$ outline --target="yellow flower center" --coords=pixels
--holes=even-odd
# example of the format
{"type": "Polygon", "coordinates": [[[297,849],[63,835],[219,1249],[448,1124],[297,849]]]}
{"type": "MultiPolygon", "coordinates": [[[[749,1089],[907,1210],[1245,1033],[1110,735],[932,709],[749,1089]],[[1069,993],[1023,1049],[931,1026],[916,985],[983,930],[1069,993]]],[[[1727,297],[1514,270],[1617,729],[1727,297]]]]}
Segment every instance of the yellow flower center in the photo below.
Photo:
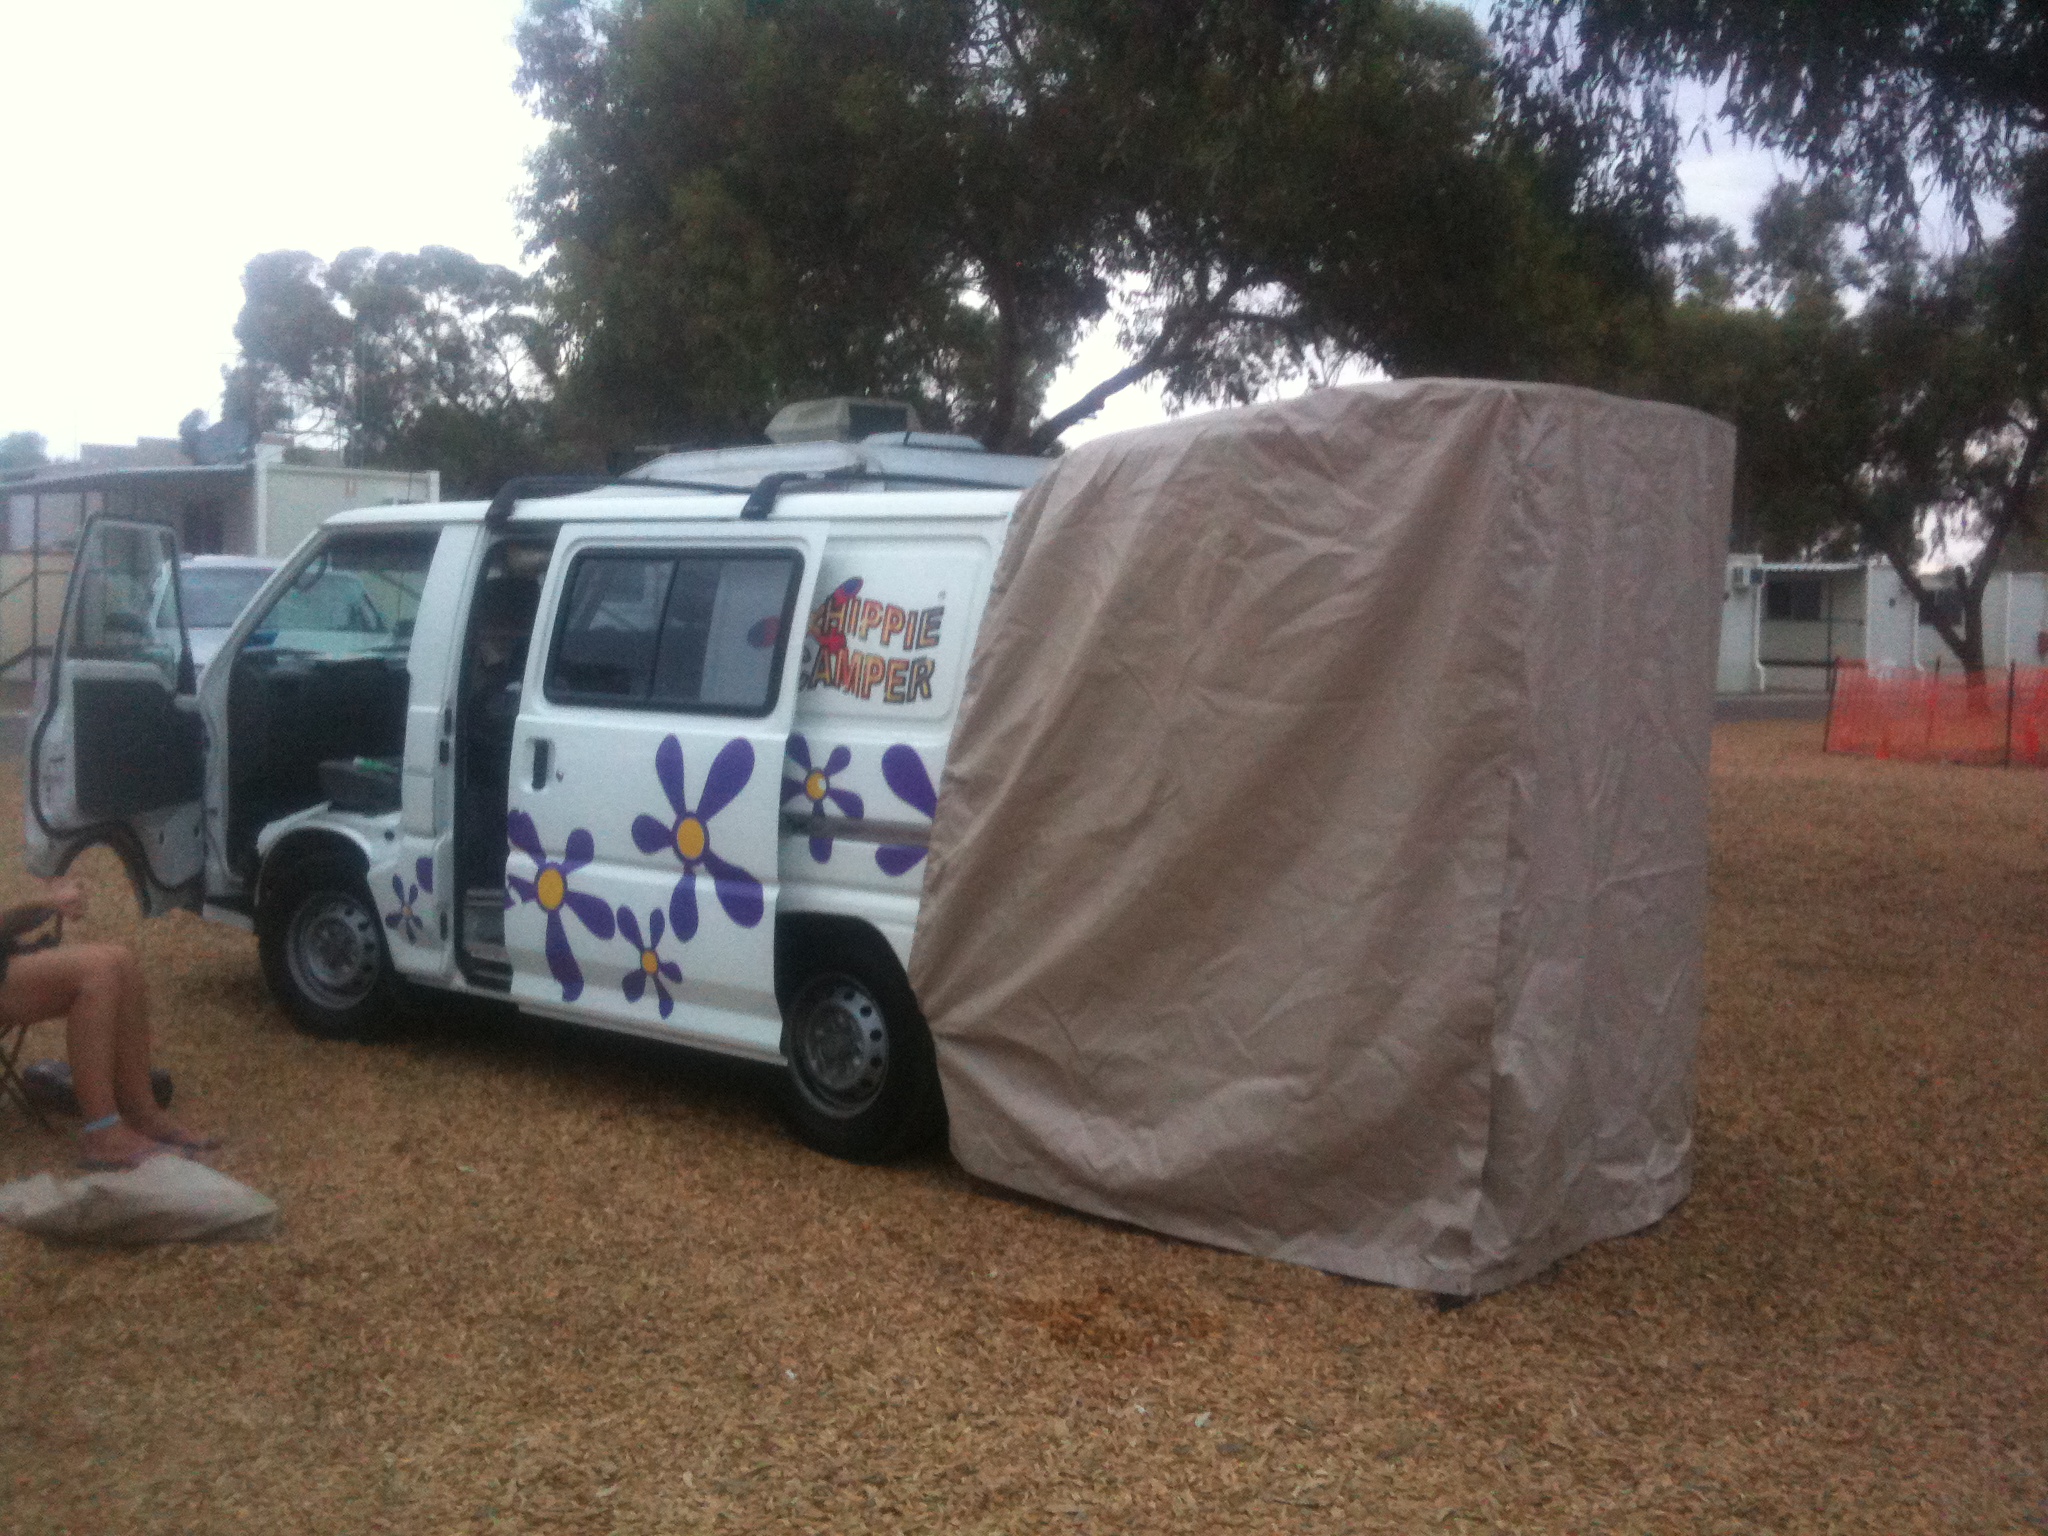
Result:
{"type": "Polygon", "coordinates": [[[549,867],[540,870],[535,882],[536,898],[542,909],[553,912],[562,905],[567,893],[565,878],[558,868],[549,867]]]}
{"type": "Polygon", "coordinates": [[[675,831],[675,845],[680,856],[687,861],[694,861],[703,856],[707,843],[707,834],[704,825],[695,816],[686,816],[680,820],[675,831]]]}
{"type": "Polygon", "coordinates": [[[828,782],[823,772],[813,770],[807,777],[804,786],[804,792],[812,802],[821,802],[826,794],[828,782]]]}
{"type": "Polygon", "coordinates": [[[658,971],[659,964],[656,952],[650,949],[641,951],[641,967],[643,971],[651,975],[658,971]]]}

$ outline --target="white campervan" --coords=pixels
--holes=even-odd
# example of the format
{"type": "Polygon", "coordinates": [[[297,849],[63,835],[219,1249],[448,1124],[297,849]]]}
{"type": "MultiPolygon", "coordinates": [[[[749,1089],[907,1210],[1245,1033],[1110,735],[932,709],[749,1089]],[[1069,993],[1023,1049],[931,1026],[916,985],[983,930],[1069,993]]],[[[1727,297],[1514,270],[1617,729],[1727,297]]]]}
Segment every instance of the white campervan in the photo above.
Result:
{"type": "Polygon", "coordinates": [[[1047,462],[982,453],[971,441],[900,432],[881,437],[671,455],[598,490],[516,484],[490,503],[393,506],[336,515],[268,580],[197,681],[181,623],[164,621],[179,554],[170,529],[102,517],[82,535],[55,665],[32,732],[27,824],[31,868],[52,875],[94,843],[120,853],[147,912],[182,906],[255,931],[268,983],[302,1027],[321,1036],[369,1036],[431,989],[508,998],[523,1010],[786,1064],[790,1121],[810,1145],[859,1160],[893,1156],[943,1124],[932,1047],[904,973],[943,760],[990,578],[1017,494],[1047,462]]]}

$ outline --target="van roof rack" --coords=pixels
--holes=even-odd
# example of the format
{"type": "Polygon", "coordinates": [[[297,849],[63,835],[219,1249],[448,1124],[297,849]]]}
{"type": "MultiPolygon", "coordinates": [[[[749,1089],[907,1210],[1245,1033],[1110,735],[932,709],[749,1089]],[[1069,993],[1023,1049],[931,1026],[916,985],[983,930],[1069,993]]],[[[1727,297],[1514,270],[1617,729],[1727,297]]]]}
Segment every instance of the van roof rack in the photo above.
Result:
{"type": "Polygon", "coordinates": [[[879,472],[863,467],[852,466],[819,470],[774,471],[762,476],[751,486],[698,481],[649,478],[636,475],[622,476],[532,475],[509,478],[492,499],[483,519],[486,527],[497,527],[509,520],[519,501],[565,496],[613,487],[683,490],[709,494],[746,496],[739,516],[744,520],[763,520],[772,513],[783,490],[793,484],[808,482],[840,485],[868,481],[915,484],[936,488],[1000,490],[985,480],[965,477],[896,472],[879,472]]]}
{"type": "Polygon", "coordinates": [[[487,527],[497,527],[508,520],[521,499],[541,499],[582,493],[624,483],[649,485],[719,494],[739,494],[743,488],[706,482],[660,481],[622,481],[619,477],[588,475],[527,475],[512,477],[503,483],[486,510],[484,522],[487,527]]]}

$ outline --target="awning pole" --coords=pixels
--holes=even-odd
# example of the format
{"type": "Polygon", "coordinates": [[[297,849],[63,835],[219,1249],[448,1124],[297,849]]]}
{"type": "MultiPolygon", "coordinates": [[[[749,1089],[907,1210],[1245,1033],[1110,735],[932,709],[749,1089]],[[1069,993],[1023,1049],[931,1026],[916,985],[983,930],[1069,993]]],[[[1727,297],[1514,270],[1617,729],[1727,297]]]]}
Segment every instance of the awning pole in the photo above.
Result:
{"type": "Polygon", "coordinates": [[[38,690],[40,683],[40,572],[41,532],[41,495],[32,498],[32,526],[30,587],[31,593],[31,630],[30,637],[31,683],[32,691],[38,690]]]}

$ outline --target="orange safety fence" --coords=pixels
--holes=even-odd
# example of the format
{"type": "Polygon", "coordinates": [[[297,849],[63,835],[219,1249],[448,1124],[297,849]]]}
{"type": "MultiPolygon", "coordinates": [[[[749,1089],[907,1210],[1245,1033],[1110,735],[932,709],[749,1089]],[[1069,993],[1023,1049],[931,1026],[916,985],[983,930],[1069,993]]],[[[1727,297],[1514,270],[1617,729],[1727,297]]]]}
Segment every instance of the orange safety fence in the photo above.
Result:
{"type": "Polygon", "coordinates": [[[1862,663],[1840,663],[1835,667],[1825,742],[1825,750],[1915,761],[1994,766],[2048,767],[2048,668],[2006,667],[1971,676],[1961,671],[1898,670],[1873,672],[1862,663]]]}

